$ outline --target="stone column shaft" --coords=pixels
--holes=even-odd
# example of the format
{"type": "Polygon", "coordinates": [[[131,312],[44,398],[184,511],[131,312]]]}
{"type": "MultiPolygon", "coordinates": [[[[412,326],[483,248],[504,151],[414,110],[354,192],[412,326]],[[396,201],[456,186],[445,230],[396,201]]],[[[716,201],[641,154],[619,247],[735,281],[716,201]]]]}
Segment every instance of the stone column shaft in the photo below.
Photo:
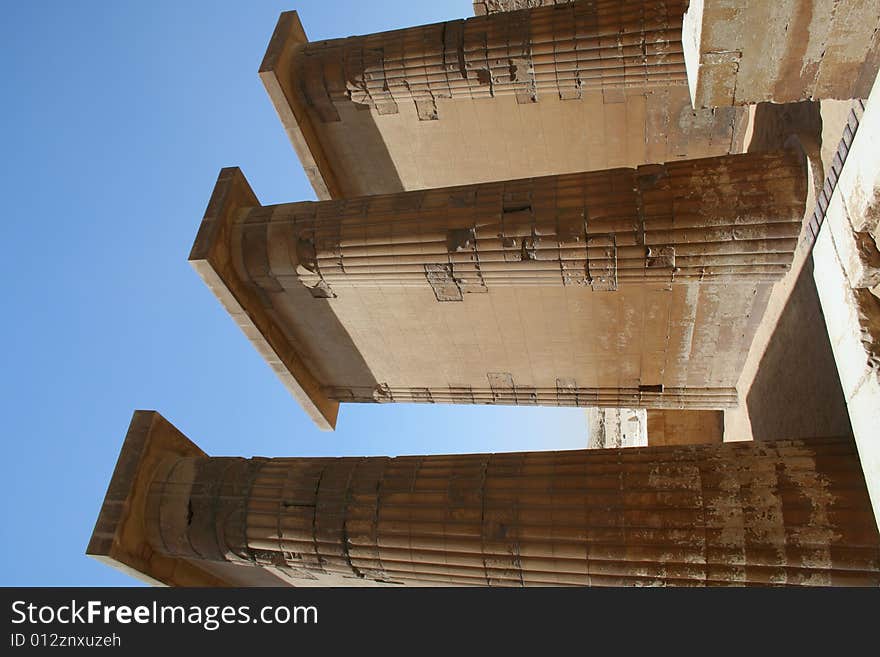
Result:
{"type": "Polygon", "coordinates": [[[806,177],[801,158],[793,152],[725,156],[638,167],[419,191],[335,201],[297,203],[253,208],[242,214],[236,224],[241,246],[242,274],[267,291],[282,290],[290,279],[301,281],[316,296],[333,296],[333,288],[368,286],[431,286],[439,301],[462,301],[462,293],[483,292],[494,286],[575,285],[613,291],[618,285],[655,282],[682,283],[727,280],[738,282],[776,281],[789,269],[805,209],[806,177]]]}
{"type": "Polygon", "coordinates": [[[485,98],[513,94],[520,103],[537,102],[542,94],[557,94],[563,99],[578,99],[586,89],[620,93],[624,88],[645,89],[688,84],[680,35],[686,0],[592,0],[497,14],[303,45],[293,70],[306,104],[313,108],[323,122],[340,120],[333,102],[348,101],[375,109],[381,114],[396,114],[398,102],[415,101],[420,120],[438,119],[437,98],[485,98]]]}
{"type": "Polygon", "coordinates": [[[880,581],[880,543],[854,444],[846,438],[674,447],[441,456],[252,459],[169,456],[151,479],[144,521],[153,550],[178,558],[237,562],[286,569],[301,576],[311,572],[395,583],[507,586],[550,585],[705,585],[718,584],[877,585],[880,581]]]}

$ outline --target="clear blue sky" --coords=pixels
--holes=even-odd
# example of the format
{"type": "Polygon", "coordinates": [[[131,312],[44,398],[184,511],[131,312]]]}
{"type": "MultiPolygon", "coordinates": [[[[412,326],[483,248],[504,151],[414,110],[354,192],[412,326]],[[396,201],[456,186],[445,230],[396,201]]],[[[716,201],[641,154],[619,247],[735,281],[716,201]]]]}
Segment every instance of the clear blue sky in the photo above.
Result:
{"type": "Polygon", "coordinates": [[[4,488],[0,585],[130,585],[135,581],[83,555],[133,409],[157,409],[211,455],[281,456],[406,454],[577,448],[587,445],[583,410],[417,405],[343,405],[336,433],[317,430],[187,263],[187,255],[220,167],[241,166],[263,204],[315,198],[256,73],[280,11],[296,8],[312,41],[470,16],[470,1],[362,0],[51,2],[6,2],[0,28],[0,124],[4,244],[0,265],[5,286],[2,323],[2,479],[4,488]]]}

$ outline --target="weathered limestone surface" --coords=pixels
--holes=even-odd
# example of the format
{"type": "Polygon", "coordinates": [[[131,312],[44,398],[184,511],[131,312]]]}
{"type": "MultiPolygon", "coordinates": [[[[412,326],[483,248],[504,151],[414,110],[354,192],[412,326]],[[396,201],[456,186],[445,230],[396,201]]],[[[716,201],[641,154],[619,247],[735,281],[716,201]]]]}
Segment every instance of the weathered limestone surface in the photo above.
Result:
{"type": "Polygon", "coordinates": [[[549,6],[571,2],[573,0],[474,0],[473,4],[474,14],[480,16],[495,13],[527,9],[544,6],[549,6]]]}
{"type": "Polygon", "coordinates": [[[880,204],[880,161],[877,156],[880,139],[880,85],[875,83],[830,201],[814,249],[814,277],[849,413],[850,420],[877,518],[880,523],[880,432],[877,427],[880,414],[880,304],[876,280],[878,256],[877,245],[877,226],[880,204]]]}
{"type": "Polygon", "coordinates": [[[265,273],[268,264],[275,276],[295,276],[317,296],[332,297],[337,288],[369,286],[431,286],[440,301],[462,301],[462,293],[480,293],[497,286],[548,285],[586,285],[599,290],[614,290],[621,284],[656,280],[673,283],[716,280],[747,281],[776,281],[786,272],[803,217],[806,177],[802,159],[792,152],[743,156],[732,156],[623,169],[369,197],[318,204],[310,202],[255,208],[239,219],[246,275],[260,279],[267,290],[273,286],[265,273]],[[289,262],[277,262],[261,247],[286,240],[289,262]]]}
{"type": "Polygon", "coordinates": [[[587,419],[589,434],[588,449],[630,447],[709,444],[723,442],[724,432],[724,411],[703,410],[614,408],[587,408],[587,419]]]}
{"type": "Polygon", "coordinates": [[[864,98],[869,93],[880,66],[880,4],[875,0],[733,0],[691,0],[683,25],[683,41],[693,107],[720,107],[769,101],[780,103],[829,98],[839,99],[864,98]]]}
{"type": "Polygon", "coordinates": [[[809,155],[808,214],[790,271],[774,286],[737,384],[741,405],[736,409],[725,409],[725,440],[772,440],[786,438],[852,435],[848,415],[812,274],[811,246],[820,226],[812,210],[821,212],[831,194],[826,182],[836,180],[846,151],[836,152],[850,109],[859,106],[859,101],[806,102],[782,105],[766,103],[755,106],[752,135],[748,147],[749,152],[773,152],[794,135],[809,155]]]}
{"type": "Polygon", "coordinates": [[[162,461],[184,457],[206,457],[205,453],[159,414],[153,411],[135,411],[85,554],[151,585],[193,586],[277,586],[285,584],[267,570],[226,563],[188,560],[157,551],[147,542],[145,513],[150,484],[162,461]]]}
{"type": "Polygon", "coordinates": [[[589,435],[588,448],[592,449],[607,448],[636,447],[648,445],[647,422],[647,413],[646,409],[630,408],[588,408],[586,412],[589,435]]]}
{"type": "Polygon", "coordinates": [[[333,427],[338,401],[524,404],[718,409],[737,403],[733,387],[770,286],[788,268],[804,209],[805,175],[797,154],[784,152],[671,163],[666,165],[327,202],[259,206],[238,170],[223,170],[190,259],[320,427],[333,427]]]}
{"type": "Polygon", "coordinates": [[[616,2],[576,2],[563,5],[450,22],[305,45],[299,59],[302,88],[306,101],[326,123],[341,120],[333,103],[348,102],[378,110],[378,114],[396,114],[399,102],[415,102],[420,120],[439,120],[436,98],[474,98],[513,95],[519,103],[538,102],[543,94],[552,94],[568,100],[580,99],[585,89],[618,90],[624,87],[647,88],[685,84],[686,75],[680,41],[680,20],[685,2],[644,2],[640,0],[620,0],[616,2]]]}
{"type": "Polygon", "coordinates": [[[282,14],[261,67],[261,76],[320,199],[338,198],[614,167],[741,152],[746,114],[740,109],[691,110],[680,35],[685,0],[574,2],[348,38],[309,43],[294,11],[282,14]]]}
{"type": "Polygon", "coordinates": [[[876,426],[880,401],[880,98],[870,102],[847,162],[817,194],[817,213],[805,224],[817,258],[814,272],[855,435],[723,445],[721,408],[736,405],[736,382],[774,284],[790,266],[802,225],[807,183],[802,160],[790,151],[727,157],[741,146],[741,109],[691,110],[686,107],[684,59],[697,102],[709,105],[859,94],[877,70],[879,6],[870,0],[692,1],[683,47],[678,19],[688,1],[604,0],[571,2],[483,0],[480,18],[310,44],[293,12],[281,16],[260,73],[320,198],[337,200],[262,207],[238,169],[222,171],[190,257],[195,268],[318,425],[333,428],[340,402],[539,404],[594,407],[595,441],[619,446],[646,438],[652,447],[562,452],[351,458],[211,458],[155,412],[135,412],[87,552],[151,583],[178,585],[716,585],[721,584],[880,585],[880,443],[876,426]]]}
{"type": "Polygon", "coordinates": [[[648,445],[653,446],[722,443],[724,430],[724,416],[723,411],[704,410],[691,410],[687,411],[677,410],[651,409],[647,411],[647,429],[648,445]]]}
{"type": "Polygon", "coordinates": [[[264,569],[293,583],[334,579],[343,583],[504,586],[557,585],[712,585],[723,584],[878,585],[880,581],[880,543],[853,443],[842,438],[762,443],[553,452],[357,458],[212,458],[199,455],[154,454],[150,476],[137,482],[128,511],[142,517],[145,542],[140,548],[191,564],[236,564],[242,571],[264,569]]]}

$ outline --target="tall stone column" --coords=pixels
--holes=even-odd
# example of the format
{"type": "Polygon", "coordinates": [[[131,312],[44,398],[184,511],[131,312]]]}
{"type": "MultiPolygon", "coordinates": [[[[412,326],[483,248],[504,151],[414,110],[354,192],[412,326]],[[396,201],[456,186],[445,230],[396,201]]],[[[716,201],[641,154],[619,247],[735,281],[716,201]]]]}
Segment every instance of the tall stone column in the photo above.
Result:
{"type": "MultiPolygon", "coordinates": [[[[470,455],[340,458],[214,458],[184,450],[142,451],[141,462],[154,464],[139,475],[135,517],[142,517],[145,537],[152,553],[193,564],[216,562],[262,567],[294,577],[336,577],[342,582],[509,586],[548,585],[714,585],[720,584],[877,585],[880,581],[880,542],[854,444],[848,438],[689,446],[470,455]]],[[[121,479],[110,486],[117,495],[126,487],[121,479]]]]}
{"type": "Polygon", "coordinates": [[[262,206],[239,169],[222,170],[190,255],[190,261],[294,395],[323,428],[334,427],[339,402],[399,402],[719,409],[737,405],[735,384],[773,283],[789,269],[804,214],[807,180],[800,155],[788,151],[716,157],[648,166],[424,190],[340,200],[262,206]]]}
{"type": "Polygon", "coordinates": [[[806,176],[801,157],[793,152],[736,155],[609,170],[314,203],[309,202],[250,208],[238,216],[233,242],[241,243],[240,275],[269,292],[296,278],[317,297],[332,297],[334,288],[369,286],[431,286],[438,301],[462,301],[465,293],[479,293],[498,286],[587,286],[595,290],[616,290],[619,285],[663,282],[671,284],[709,282],[774,282],[789,269],[805,209],[806,176]]]}
{"type": "Polygon", "coordinates": [[[688,91],[681,33],[686,0],[582,0],[364,35],[310,42],[295,11],[281,14],[259,70],[264,84],[319,199],[343,198],[609,168],[743,152],[749,119],[744,108],[692,109],[688,91]]]}
{"type": "Polygon", "coordinates": [[[397,113],[400,101],[415,101],[421,121],[438,119],[437,98],[475,98],[514,95],[519,103],[537,102],[542,94],[557,94],[564,99],[579,99],[584,91],[597,89],[619,94],[625,88],[645,89],[687,85],[681,36],[682,19],[687,0],[594,0],[477,17],[331,41],[304,44],[298,55],[294,73],[307,104],[327,123],[340,120],[334,102],[347,101],[375,109],[381,114],[397,113]]]}

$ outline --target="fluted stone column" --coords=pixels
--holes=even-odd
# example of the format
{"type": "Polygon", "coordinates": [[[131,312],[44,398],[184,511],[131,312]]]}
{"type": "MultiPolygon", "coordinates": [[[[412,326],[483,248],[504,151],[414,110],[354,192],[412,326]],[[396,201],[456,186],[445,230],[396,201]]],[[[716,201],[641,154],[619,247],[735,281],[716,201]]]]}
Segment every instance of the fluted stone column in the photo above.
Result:
{"type": "Polygon", "coordinates": [[[260,68],[260,76],[319,199],[341,198],[615,167],[743,152],[748,121],[743,108],[691,109],[680,29],[687,0],[583,0],[351,37],[310,42],[295,12],[285,12],[279,19],[260,68]]]}
{"type": "Polygon", "coordinates": [[[344,458],[221,458],[169,455],[156,467],[146,489],[144,523],[150,547],[158,553],[195,563],[207,560],[282,569],[297,577],[316,575],[391,583],[498,586],[561,585],[705,585],[730,584],[873,585],[880,583],[880,543],[854,444],[849,438],[692,446],[468,455],[344,458]]]}
{"type": "Polygon", "coordinates": [[[660,88],[687,83],[681,36],[682,19],[687,0],[648,1],[642,0],[595,0],[509,12],[331,41],[304,44],[293,71],[308,106],[314,109],[325,123],[340,120],[333,102],[348,101],[375,109],[381,114],[394,114],[401,101],[416,101],[420,120],[438,119],[436,98],[474,98],[514,95],[519,103],[538,102],[542,94],[557,94],[564,99],[577,99],[585,90],[606,90],[619,93],[623,88],[660,88]]]}
{"type": "Polygon", "coordinates": [[[296,279],[318,297],[332,297],[334,288],[367,286],[432,287],[438,301],[462,301],[465,293],[480,293],[497,286],[587,286],[595,290],[616,290],[619,285],[661,282],[672,284],[729,281],[741,283],[779,280],[790,267],[805,208],[806,176],[801,156],[789,151],[716,157],[610,170],[411,192],[338,201],[308,202],[249,208],[236,221],[233,241],[241,244],[240,275],[269,292],[280,290],[296,279]]]}
{"type": "Polygon", "coordinates": [[[334,427],[339,402],[394,402],[719,409],[737,405],[736,380],[772,286],[790,267],[804,211],[807,181],[800,154],[786,151],[715,157],[656,165],[405,192],[340,200],[262,206],[238,169],[222,170],[189,258],[193,265],[299,401],[322,427],[334,427]]]}

